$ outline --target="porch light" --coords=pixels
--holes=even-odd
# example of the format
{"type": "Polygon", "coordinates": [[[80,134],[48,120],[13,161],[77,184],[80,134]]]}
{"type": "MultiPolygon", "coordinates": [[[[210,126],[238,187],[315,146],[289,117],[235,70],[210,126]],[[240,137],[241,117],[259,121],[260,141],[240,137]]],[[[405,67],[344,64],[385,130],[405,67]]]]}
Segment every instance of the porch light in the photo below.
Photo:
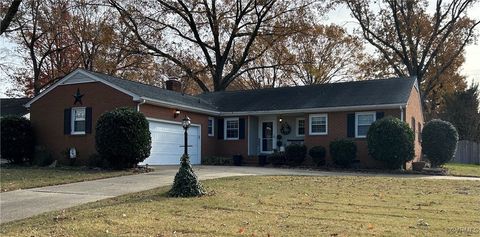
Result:
{"type": "Polygon", "coordinates": [[[174,118],[177,118],[180,114],[180,110],[176,109],[174,112],[174,118]]]}
{"type": "MultiPolygon", "coordinates": [[[[191,122],[190,118],[186,115],[182,121],[182,126],[184,129],[184,155],[183,157],[188,160],[188,131],[187,133],[189,126],[190,128],[191,122]]],[[[182,161],[183,163],[183,159],[182,157],[182,161]]]]}
{"type": "Polygon", "coordinates": [[[284,119],[280,117],[278,121],[279,121],[281,124],[283,120],[284,119]]]}
{"type": "Polygon", "coordinates": [[[185,130],[187,130],[190,126],[191,124],[191,120],[190,119],[186,114],[184,118],[182,121],[182,125],[185,130]]]}

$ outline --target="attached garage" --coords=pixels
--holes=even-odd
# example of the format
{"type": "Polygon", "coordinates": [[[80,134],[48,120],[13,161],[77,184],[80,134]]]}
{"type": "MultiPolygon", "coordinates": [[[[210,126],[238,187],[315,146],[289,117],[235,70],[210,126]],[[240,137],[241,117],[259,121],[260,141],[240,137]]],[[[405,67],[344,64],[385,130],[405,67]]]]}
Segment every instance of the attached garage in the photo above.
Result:
{"type": "MultiPolygon", "coordinates": [[[[152,144],[151,155],[141,164],[158,165],[177,165],[180,163],[180,159],[183,154],[184,148],[183,146],[184,142],[184,131],[181,124],[169,122],[157,121],[149,120],[149,125],[151,133],[152,144]]],[[[192,125],[188,130],[188,151],[191,164],[201,164],[200,153],[201,155],[200,149],[201,139],[199,126],[192,125]]]]}

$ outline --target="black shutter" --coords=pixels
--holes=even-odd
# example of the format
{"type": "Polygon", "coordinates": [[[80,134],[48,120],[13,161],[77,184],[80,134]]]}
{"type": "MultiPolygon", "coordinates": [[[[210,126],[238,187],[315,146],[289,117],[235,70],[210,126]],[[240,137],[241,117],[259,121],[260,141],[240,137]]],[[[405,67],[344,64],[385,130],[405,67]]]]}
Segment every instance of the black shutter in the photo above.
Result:
{"type": "Polygon", "coordinates": [[[239,139],[245,139],[245,120],[244,118],[240,118],[239,121],[239,139]]]}
{"type": "Polygon", "coordinates": [[[92,109],[91,107],[87,107],[86,110],[86,125],[85,130],[87,134],[93,133],[92,132],[92,109]]]}
{"type": "Polygon", "coordinates": [[[384,112],[377,112],[376,115],[376,120],[379,120],[383,118],[384,116],[384,112]]]}
{"type": "Polygon", "coordinates": [[[71,134],[71,109],[69,108],[65,109],[64,110],[64,134],[71,134]]]}
{"type": "Polygon", "coordinates": [[[222,118],[218,118],[217,121],[217,135],[218,139],[222,140],[224,137],[224,119],[222,118]]]}
{"type": "Polygon", "coordinates": [[[355,114],[353,113],[349,114],[347,114],[347,137],[355,137],[355,114]]]}

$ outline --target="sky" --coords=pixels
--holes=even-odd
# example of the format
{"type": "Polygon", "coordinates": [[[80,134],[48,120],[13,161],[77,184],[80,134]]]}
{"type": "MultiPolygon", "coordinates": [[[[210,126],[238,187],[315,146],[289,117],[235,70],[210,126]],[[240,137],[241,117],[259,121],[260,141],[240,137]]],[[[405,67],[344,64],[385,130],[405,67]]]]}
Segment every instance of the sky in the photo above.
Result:
{"type": "MultiPolygon", "coordinates": [[[[18,45],[10,41],[3,36],[0,36],[0,97],[2,98],[6,97],[6,91],[12,88],[13,84],[9,81],[9,77],[5,73],[2,67],[20,67],[24,64],[21,58],[17,53],[18,45]]],[[[473,44],[466,47],[465,62],[462,68],[462,72],[466,77],[470,85],[473,82],[480,83],[480,43],[478,41],[473,44]]],[[[340,7],[329,13],[325,20],[328,23],[333,23],[344,26],[348,29],[353,29],[357,27],[357,24],[350,14],[346,7],[340,7]]],[[[480,2],[477,1],[475,5],[467,12],[468,16],[476,20],[480,20],[480,2]]],[[[480,27],[477,27],[477,32],[480,32],[480,27]]],[[[431,2],[435,0],[428,0],[431,2]]]]}

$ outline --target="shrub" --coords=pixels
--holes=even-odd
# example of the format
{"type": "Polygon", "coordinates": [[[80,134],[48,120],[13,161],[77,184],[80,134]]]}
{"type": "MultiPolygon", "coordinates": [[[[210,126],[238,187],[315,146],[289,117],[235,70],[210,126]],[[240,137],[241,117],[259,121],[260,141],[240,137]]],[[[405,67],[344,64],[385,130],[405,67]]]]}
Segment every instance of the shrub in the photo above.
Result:
{"type": "Polygon", "coordinates": [[[109,165],[107,160],[102,158],[99,154],[95,153],[91,155],[90,155],[87,162],[87,166],[91,168],[108,168],[109,166],[109,165]]]}
{"type": "Polygon", "coordinates": [[[286,159],[287,164],[294,166],[297,166],[303,163],[307,153],[307,147],[304,145],[294,144],[290,144],[292,145],[288,145],[285,149],[285,153],[286,159]]]}
{"type": "Polygon", "coordinates": [[[205,165],[232,165],[233,161],[231,157],[226,157],[212,156],[208,156],[202,159],[202,164],[205,165]]]}
{"type": "Polygon", "coordinates": [[[317,166],[321,166],[326,164],[325,163],[326,149],[322,146],[314,146],[309,150],[309,154],[312,158],[314,162],[317,166]]]}
{"type": "Polygon", "coordinates": [[[375,121],[369,128],[367,136],[368,149],[369,153],[375,160],[382,161],[386,167],[393,169],[398,169],[407,161],[413,160],[414,156],[414,133],[408,124],[396,118],[390,117],[389,117],[375,121]]]}
{"type": "Polygon", "coordinates": [[[330,150],[330,154],[335,164],[342,167],[349,167],[354,160],[356,159],[356,155],[357,149],[355,142],[351,140],[342,139],[340,140],[336,140],[331,142],[329,146],[330,150]]]}
{"type": "Polygon", "coordinates": [[[188,155],[184,154],[181,159],[181,166],[174,179],[174,182],[171,189],[168,194],[171,197],[192,197],[201,196],[206,194],[206,192],[202,185],[199,181],[190,164],[188,155]]]}
{"type": "Polygon", "coordinates": [[[33,157],[34,151],[34,137],[33,130],[31,124],[29,120],[25,118],[16,116],[8,116],[1,118],[1,157],[9,161],[10,163],[19,164],[26,162],[31,162],[33,157]]]}
{"type": "Polygon", "coordinates": [[[442,120],[434,119],[427,123],[424,127],[422,133],[422,149],[431,163],[432,167],[438,167],[438,166],[446,163],[451,160],[455,153],[458,140],[458,134],[456,128],[450,123],[442,120]]]}
{"type": "Polygon", "coordinates": [[[151,144],[151,134],[150,134],[148,122],[143,114],[132,109],[128,108],[119,108],[101,115],[97,122],[95,139],[97,151],[102,158],[106,159],[112,168],[126,168],[135,167],[137,163],[144,161],[150,154],[151,144]]]}
{"type": "Polygon", "coordinates": [[[275,152],[271,154],[267,157],[267,162],[272,164],[276,166],[284,165],[286,163],[285,152],[275,152]]]}
{"type": "Polygon", "coordinates": [[[37,166],[47,166],[51,165],[54,161],[54,159],[52,153],[44,147],[42,146],[37,146],[36,148],[35,146],[35,151],[33,160],[33,164],[37,166]]]}

